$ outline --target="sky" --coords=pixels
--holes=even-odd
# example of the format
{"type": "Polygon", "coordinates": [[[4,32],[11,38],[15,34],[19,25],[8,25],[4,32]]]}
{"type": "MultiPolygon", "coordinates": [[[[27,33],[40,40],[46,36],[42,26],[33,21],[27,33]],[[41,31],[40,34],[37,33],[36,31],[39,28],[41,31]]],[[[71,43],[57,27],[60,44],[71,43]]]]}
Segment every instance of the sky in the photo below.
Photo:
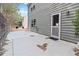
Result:
{"type": "Polygon", "coordinates": [[[24,3],[20,3],[19,2],[18,7],[22,16],[27,16],[28,11],[27,2],[26,4],[24,3]]]}

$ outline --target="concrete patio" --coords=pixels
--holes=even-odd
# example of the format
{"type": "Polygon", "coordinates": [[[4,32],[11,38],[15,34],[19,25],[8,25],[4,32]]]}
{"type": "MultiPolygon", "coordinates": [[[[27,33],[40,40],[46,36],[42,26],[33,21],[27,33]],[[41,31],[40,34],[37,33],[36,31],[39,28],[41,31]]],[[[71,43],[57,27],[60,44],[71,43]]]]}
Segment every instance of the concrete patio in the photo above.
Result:
{"type": "Polygon", "coordinates": [[[16,31],[14,32],[10,32],[7,37],[7,39],[10,41],[6,42],[9,44],[4,47],[6,50],[5,54],[2,56],[76,56],[74,54],[73,47],[77,46],[75,44],[60,40],[56,41],[50,39],[49,40],[47,36],[42,35],[32,32],[20,31],[16,31]],[[38,47],[37,48],[37,44],[43,44],[44,42],[48,43],[47,49],[48,50],[44,51],[38,47]]]}

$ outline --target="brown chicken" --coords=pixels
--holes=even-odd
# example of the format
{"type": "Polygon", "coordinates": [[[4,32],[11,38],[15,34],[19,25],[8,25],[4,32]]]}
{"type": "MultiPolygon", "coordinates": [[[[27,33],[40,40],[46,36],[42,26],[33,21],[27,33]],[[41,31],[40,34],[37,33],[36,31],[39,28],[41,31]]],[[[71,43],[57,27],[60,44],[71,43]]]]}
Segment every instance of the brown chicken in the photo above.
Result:
{"type": "Polygon", "coordinates": [[[74,47],[76,48],[74,48],[75,55],[79,56],[79,48],[74,47]]]}
{"type": "Polygon", "coordinates": [[[37,45],[37,47],[41,48],[44,52],[45,50],[46,52],[48,44],[46,43],[45,43],[41,45],[37,45]]]}

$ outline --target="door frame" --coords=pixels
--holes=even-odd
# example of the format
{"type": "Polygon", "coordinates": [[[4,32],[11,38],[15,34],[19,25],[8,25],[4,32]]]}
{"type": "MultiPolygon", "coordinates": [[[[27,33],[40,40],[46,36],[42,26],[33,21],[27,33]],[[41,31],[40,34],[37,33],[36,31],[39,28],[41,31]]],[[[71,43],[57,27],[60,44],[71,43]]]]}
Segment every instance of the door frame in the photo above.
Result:
{"type": "Polygon", "coordinates": [[[60,41],[61,33],[61,13],[55,13],[51,15],[51,37],[54,37],[59,39],[60,41]],[[53,19],[52,21],[53,16],[52,18],[52,16],[59,14],[59,28],[58,26],[59,31],[58,36],[56,36],[52,35],[52,27],[58,27],[56,26],[52,26],[53,22],[52,24],[53,19]]]}

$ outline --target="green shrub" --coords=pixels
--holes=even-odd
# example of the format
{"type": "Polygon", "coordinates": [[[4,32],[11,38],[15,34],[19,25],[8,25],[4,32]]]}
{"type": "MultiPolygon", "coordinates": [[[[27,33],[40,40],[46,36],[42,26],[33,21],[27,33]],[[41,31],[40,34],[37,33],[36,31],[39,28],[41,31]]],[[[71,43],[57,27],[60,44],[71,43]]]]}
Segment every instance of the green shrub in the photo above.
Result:
{"type": "Polygon", "coordinates": [[[75,26],[75,35],[79,35],[79,9],[75,11],[75,19],[72,21],[74,26],[75,26]]]}

